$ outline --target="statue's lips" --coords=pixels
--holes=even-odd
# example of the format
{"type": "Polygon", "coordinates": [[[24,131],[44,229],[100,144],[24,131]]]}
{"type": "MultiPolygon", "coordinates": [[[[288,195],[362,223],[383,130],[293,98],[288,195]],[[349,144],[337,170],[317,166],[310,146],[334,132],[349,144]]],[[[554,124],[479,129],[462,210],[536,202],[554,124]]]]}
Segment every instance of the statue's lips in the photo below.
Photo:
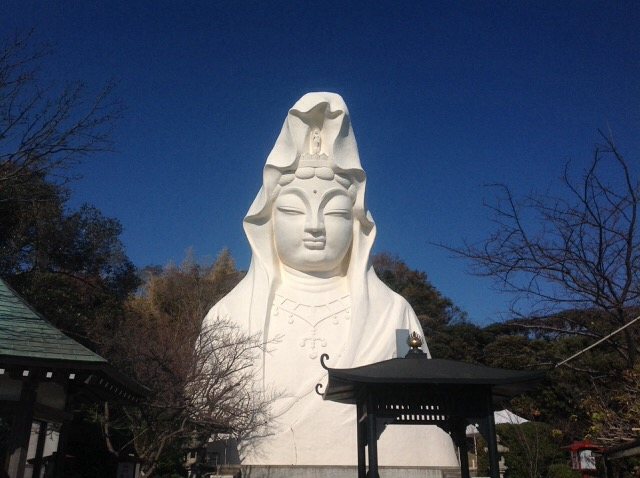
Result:
{"type": "Polygon", "coordinates": [[[320,238],[316,239],[304,239],[303,242],[304,246],[308,249],[315,250],[320,250],[324,249],[326,242],[327,241],[323,238],[320,238]]]}

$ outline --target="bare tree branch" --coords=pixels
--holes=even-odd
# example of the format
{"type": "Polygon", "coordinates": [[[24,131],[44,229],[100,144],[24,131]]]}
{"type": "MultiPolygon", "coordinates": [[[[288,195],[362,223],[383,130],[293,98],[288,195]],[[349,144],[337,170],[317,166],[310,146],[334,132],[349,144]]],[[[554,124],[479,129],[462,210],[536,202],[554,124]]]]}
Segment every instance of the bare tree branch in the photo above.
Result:
{"type": "Polygon", "coordinates": [[[248,336],[229,320],[219,319],[203,327],[203,318],[211,305],[235,285],[241,276],[224,252],[212,267],[202,267],[189,258],[181,266],[169,266],[160,272],[149,274],[144,287],[139,295],[129,300],[126,317],[112,335],[103,334],[103,345],[110,358],[130,371],[132,375],[152,390],[152,394],[142,406],[122,409],[119,416],[103,414],[103,419],[111,422],[110,426],[129,431],[129,438],[113,449],[120,453],[132,446],[143,461],[142,471],[145,477],[153,476],[161,457],[178,444],[204,444],[222,431],[240,440],[268,434],[269,405],[274,397],[257,389],[253,363],[265,345],[257,336],[248,336]]]}
{"type": "MultiPolygon", "coordinates": [[[[580,180],[571,179],[567,163],[562,179],[567,196],[531,195],[517,202],[511,189],[505,184],[492,185],[498,192],[497,204],[488,205],[496,228],[486,240],[479,244],[465,244],[461,248],[444,246],[448,250],[471,261],[473,274],[494,278],[499,289],[514,294],[514,315],[538,318],[526,327],[601,338],[612,330],[625,324],[635,316],[631,310],[640,307],[640,283],[639,279],[640,247],[637,231],[639,184],[611,137],[600,132],[604,144],[596,147],[592,161],[580,180]],[[576,329],[569,323],[556,320],[549,323],[560,311],[573,310],[599,310],[600,320],[588,322],[583,320],[581,329],[576,329]],[[524,311],[516,307],[523,303],[529,307],[524,311]]],[[[626,331],[624,338],[611,339],[610,343],[625,359],[630,368],[636,363],[638,351],[637,332],[626,331]]]]}
{"type": "Polygon", "coordinates": [[[41,61],[51,54],[51,49],[40,46],[33,46],[33,32],[16,36],[0,46],[0,191],[9,183],[22,184],[35,175],[41,175],[64,182],[73,178],[69,170],[88,154],[112,150],[111,131],[115,119],[121,115],[122,108],[113,98],[114,83],[108,83],[96,96],[91,97],[82,83],[68,84],[60,90],[53,85],[43,86],[38,77],[41,61]]]}

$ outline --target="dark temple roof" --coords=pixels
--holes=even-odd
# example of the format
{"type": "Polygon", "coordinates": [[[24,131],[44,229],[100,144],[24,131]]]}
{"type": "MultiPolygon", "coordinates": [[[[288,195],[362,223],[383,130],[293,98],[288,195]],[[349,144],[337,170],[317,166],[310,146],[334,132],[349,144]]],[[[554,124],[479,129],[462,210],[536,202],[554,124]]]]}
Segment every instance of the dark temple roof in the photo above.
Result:
{"type": "Polygon", "coordinates": [[[105,359],[64,334],[29,306],[27,302],[23,299],[0,278],[0,357],[21,357],[33,359],[66,360],[76,362],[107,363],[105,359]]]}
{"type": "Polygon", "coordinates": [[[359,367],[347,369],[328,369],[329,379],[326,390],[323,395],[325,399],[347,403],[354,403],[360,390],[364,387],[393,387],[426,385],[449,387],[490,387],[496,403],[534,388],[543,380],[545,373],[541,371],[527,372],[496,368],[444,359],[430,359],[425,356],[418,358],[395,358],[359,367]]]}
{"type": "Polygon", "coordinates": [[[100,384],[101,388],[112,390],[118,390],[121,396],[131,396],[140,397],[147,394],[148,390],[110,365],[107,360],[63,333],[36,311],[0,277],[0,366],[21,367],[76,371],[84,371],[87,386],[95,382],[100,384]]]}

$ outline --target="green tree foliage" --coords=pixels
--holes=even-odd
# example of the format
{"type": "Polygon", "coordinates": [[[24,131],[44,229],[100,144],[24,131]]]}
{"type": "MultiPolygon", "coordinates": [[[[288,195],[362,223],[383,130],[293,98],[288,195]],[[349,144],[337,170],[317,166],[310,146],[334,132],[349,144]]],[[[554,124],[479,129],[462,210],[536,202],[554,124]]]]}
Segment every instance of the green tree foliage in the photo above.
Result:
{"type": "MultiPolygon", "coordinates": [[[[597,438],[598,434],[594,433],[594,418],[602,417],[596,404],[600,404],[611,412],[618,409],[612,401],[625,376],[625,360],[614,346],[604,343],[582,355],[579,362],[570,362],[559,367],[555,365],[592,344],[592,337],[581,335],[568,335],[539,331],[521,326],[521,320],[486,326],[483,330],[493,337],[485,348],[481,362],[491,366],[519,369],[543,369],[547,371],[547,380],[542,388],[532,393],[516,397],[510,405],[514,412],[529,419],[535,418],[549,424],[562,438],[564,444],[587,437],[597,438]]],[[[581,321],[597,320],[597,316],[588,313],[566,312],[565,315],[581,321]]],[[[607,419],[595,428],[600,431],[608,423],[612,430],[620,430],[615,419],[615,414],[607,413],[607,419]]],[[[627,424],[627,438],[630,431],[629,422],[620,414],[620,425],[627,424]]]]}
{"type": "Polygon", "coordinates": [[[599,442],[607,445],[618,444],[621,440],[632,441],[640,438],[640,402],[638,398],[640,394],[640,366],[636,366],[634,369],[624,370],[617,381],[609,384],[607,390],[599,390],[585,397],[582,404],[589,414],[593,424],[589,430],[590,435],[599,442]]]}
{"type": "MultiPolygon", "coordinates": [[[[464,314],[448,299],[444,297],[428,282],[426,274],[411,269],[397,257],[383,254],[374,257],[373,262],[377,273],[389,286],[408,299],[419,315],[433,357],[478,363],[490,366],[520,370],[546,369],[550,373],[544,387],[536,392],[520,396],[513,400],[510,406],[516,413],[529,419],[537,419],[546,422],[565,445],[575,439],[583,439],[591,427],[590,414],[581,404],[594,392],[590,375],[608,375],[612,366],[623,367],[624,361],[613,346],[606,344],[583,357],[579,368],[571,367],[552,368],[555,364],[592,343],[592,337],[584,334],[566,334],[547,329],[541,330],[527,326],[537,319],[523,319],[481,327],[465,320],[464,314]]],[[[599,322],[595,313],[569,312],[549,318],[548,322],[564,323],[563,328],[573,323],[599,322]]]]}
{"type": "Polygon", "coordinates": [[[509,449],[503,453],[507,469],[506,478],[545,478],[549,476],[550,466],[555,465],[566,465],[569,459],[568,454],[560,449],[561,442],[557,439],[549,425],[536,422],[528,422],[517,425],[513,424],[503,424],[497,425],[497,431],[502,445],[509,449]]]}
{"type": "MultiPolygon", "coordinates": [[[[580,478],[580,474],[572,470],[570,466],[570,458],[568,452],[562,450],[562,436],[548,424],[533,421],[519,424],[505,423],[496,425],[500,453],[504,461],[506,478],[580,478]]],[[[489,472],[488,454],[486,441],[479,434],[474,439],[479,476],[488,476],[489,472]]]]}
{"type": "Polygon", "coordinates": [[[10,213],[0,215],[0,273],[41,313],[66,333],[88,344],[94,341],[94,329],[102,322],[108,322],[113,315],[117,315],[123,301],[139,284],[134,265],[127,257],[120,239],[122,228],[117,220],[103,216],[96,208],[86,205],[75,211],[69,212],[65,210],[66,196],[60,187],[40,179],[32,187],[46,195],[42,200],[23,201],[3,196],[4,190],[0,190],[0,209],[10,213]]]}
{"type": "Polygon", "coordinates": [[[435,327],[428,323],[423,324],[428,340],[429,349],[434,358],[438,358],[455,360],[473,363],[484,363],[485,347],[490,344],[494,337],[484,329],[470,322],[461,322],[435,327]]]}
{"type": "Polygon", "coordinates": [[[431,324],[435,326],[446,325],[453,322],[462,322],[466,320],[466,314],[462,311],[448,298],[443,296],[429,281],[425,272],[411,269],[400,258],[384,252],[372,256],[372,263],[378,277],[388,286],[408,301],[423,324],[431,324]]]}
{"type": "Polygon", "coordinates": [[[549,465],[547,473],[547,478],[580,478],[582,475],[578,472],[573,470],[569,464],[565,463],[554,463],[549,465]]]}
{"type": "Polygon", "coordinates": [[[515,397],[510,403],[509,408],[519,415],[531,420],[539,420],[548,424],[553,428],[555,434],[566,444],[576,439],[582,439],[590,426],[588,416],[581,407],[581,400],[590,393],[591,386],[589,381],[585,381],[586,374],[567,367],[554,368],[554,364],[584,347],[584,339],[579,337],[552,338],[541,336],[537,337],[512,322],[487,325],[482,331],[488,337],[479,362],[489,366],[520,370],[546,370],[547,378],[542,387],[533,392],[515,397]]]}
{"type": "Polygon", "coordinates": [[[95,207],[85,206],[76,211],[68,211],[68,192],[63,185],[74,177],[72,169],[83,157],[110,148],[109,130],[120,109],[111,100],[111,86],[94,96],[88,95],[83,84],[69,84],[58,89],[53,85],[42,85],[37,74],[50,50],[35,46],[30,34],[16,36],[0,45],[0,274],[46,317],[67,333],[88,344],[92,344],[92,330],[98,321],[118,310],[119,304],[138,284],[134,267],[127,258],[120,240],[121,227],[117,220],[104,217],[95,207]]]}
{"type": "Polygon", "coordinates": [[[466,313],[459,308],[448,298],[442,295],[429,281],[426,273],[421,271],[412,269],[398,257],[384,252],[372,256],[372,263],[379,278],[388,286],[407,300],[414,310],[423,328],[431,354],[434,358],[443,358],[473,362],[482,362],[483,348],[491,341],[491,335],[486,333],[479,327],[467,321],[466,313]]]}

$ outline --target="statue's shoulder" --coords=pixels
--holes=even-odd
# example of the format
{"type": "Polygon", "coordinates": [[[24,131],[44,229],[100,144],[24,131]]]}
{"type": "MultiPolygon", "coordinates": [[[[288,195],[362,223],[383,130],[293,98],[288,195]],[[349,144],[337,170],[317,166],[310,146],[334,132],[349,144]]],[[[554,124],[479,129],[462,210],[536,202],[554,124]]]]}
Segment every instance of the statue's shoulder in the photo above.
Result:
{"type": "Polygon", "coordinates": [[[248,317],[250,304],[250,298],[252,293],[249,281],[245,277],[226,295],[212,307],[206,315],[205,320],[210,322],[218,319],[229,320],[235,322],[241,322],[248,317]]]}
{"type": "Polygon", "coordinates": [[[412,307],[405,298],[390,288],[375,275],[375,279],[370,281],[370,299],[372,302],[372,309],[377,311],[396,327],[401,328],[405,328],[416,329],[418,322],[416,315],[412,307]]]}
{"type": "Polygon", "coordinates": [[[412,307],[406,299],[402,296],[394,291],[389,289],[393,297],[393,305],[395,312],[395,316],[400,320],[401,324],[405,327],[411,327],[415,328],[415,325],[418,321],[417,317],[412,307]]]}
{"type": "Polygon", "coordinates": [[[369,286],[370,290],[370,295],[375,300],[381,304],[386,304],[386,307],[400,312],[404,312],[408,310],[413,311],[410,305],[405,298],[390,288],[373,272],[370,276],[369,286]]]}

